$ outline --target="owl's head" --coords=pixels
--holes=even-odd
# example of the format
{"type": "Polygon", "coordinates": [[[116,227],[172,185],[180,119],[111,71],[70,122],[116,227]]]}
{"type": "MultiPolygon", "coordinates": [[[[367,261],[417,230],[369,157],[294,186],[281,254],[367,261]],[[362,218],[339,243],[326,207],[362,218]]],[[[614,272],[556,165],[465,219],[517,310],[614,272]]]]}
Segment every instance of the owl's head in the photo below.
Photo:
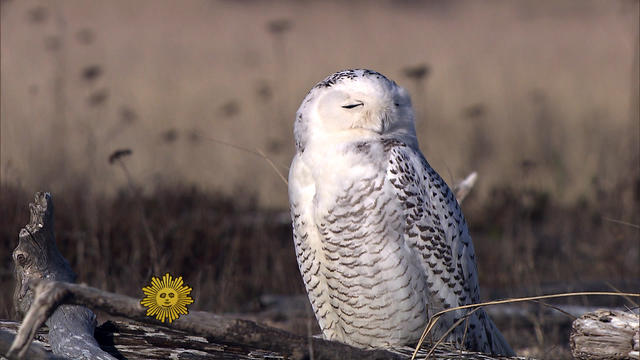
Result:
{"type": "Polygon", "coordinates": [[[410,98],[406,90],[379,73],[364,69],[339,71],[329,76],[314,86],[303,101],[297,113],[294,129],[297,150],[301,152],[310,141],[324,141],[328,139],[362,140],[385,137],[390,138],[397,138],[408,144],[417,144],[414,122],[414,115],[410,98]]]}

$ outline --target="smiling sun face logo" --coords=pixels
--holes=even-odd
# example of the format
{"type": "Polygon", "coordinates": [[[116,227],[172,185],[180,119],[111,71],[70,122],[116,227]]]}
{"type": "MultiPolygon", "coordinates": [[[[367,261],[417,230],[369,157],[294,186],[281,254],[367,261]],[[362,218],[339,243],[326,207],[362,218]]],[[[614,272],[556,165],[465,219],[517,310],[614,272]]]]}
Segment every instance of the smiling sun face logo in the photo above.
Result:
{"type": "Polygon", "coordinates": [[[167,272],[162,278],[152,277],[150,286],[143,287],[142,290],[145,294],[145,298],[141,300],[141,305],[147,307],[146,315],[157,319],[163,322],[167,319],[169,323],[176,319],[181,315],[188,314],[187,306],[195,301],[189,295],[193,289],[185,285],[181,276],[175,279],[167,272]]]}

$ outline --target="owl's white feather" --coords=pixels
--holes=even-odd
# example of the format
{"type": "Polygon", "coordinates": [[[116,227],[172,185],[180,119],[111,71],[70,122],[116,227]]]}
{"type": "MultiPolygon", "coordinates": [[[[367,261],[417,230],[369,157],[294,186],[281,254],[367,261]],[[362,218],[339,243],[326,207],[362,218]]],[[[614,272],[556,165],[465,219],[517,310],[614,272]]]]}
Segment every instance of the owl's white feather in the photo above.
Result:
{"type": "MultiPolygon", "coordinates": [[[[418,146],[410,97],[404,89],[377,72],[360,69],[335,73],[316,85],[305,98],[297,113],[294,129],[297,152],[293,160],[289,176],[289,193],[296,253],[301,273],[314,311],[325,338],[361,347],[395,347],[417,342],[431,315],[442,309],[479,302],[478,278],[473,246],[464,217],[451,190],[425,159],[418,146]]],[[[447,338],[471,350],[512,356],[513,351],[485,312],[479,309],[469,317],[467,331],[463,322],[447,338]]],[[[432,333],[438,339],[464,312],[451,312],[432,333]]]]}

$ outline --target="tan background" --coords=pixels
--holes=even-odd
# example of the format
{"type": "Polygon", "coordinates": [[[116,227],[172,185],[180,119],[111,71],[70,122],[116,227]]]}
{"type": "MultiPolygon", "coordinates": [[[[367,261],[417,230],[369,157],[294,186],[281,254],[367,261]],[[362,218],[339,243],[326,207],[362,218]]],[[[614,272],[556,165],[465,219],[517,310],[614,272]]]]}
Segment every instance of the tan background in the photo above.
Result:
{"type": "Polygon", "coordinates": [[[638,123],[632,110],[637,106],[637,81],[638,1],[535,1],[447,2],[387,1],[373,2],[145,1],[6,1],[2,1],[1,88],[1,180],[33,189],[44,187],[57,192],[81,179],[88,180],[90,191],[112,193],[126,182],[122,172],[108,165],[107,156],[117,148],[131,148],[134,155],[126,160],[134,181],[148,191],[159,183],[184,182],[203,188],[255,192],[264,206],[286,207],[286,187],[262,158],[203,138],[212,138],[263,151],[285,168],[293,155],[292,124],[296,108],[310,87],[327,75],[343,68],[366,67],[382,72],[410,90],[419,116],[417,125],[423,152],[449,183],[475,169],[480,172],[479,194],[484,195],[496,184],[527,182],[549,190],[560,199],[572,199],[586,192],[595,176],[605,186],[626,175],[638,152],[638,123]],[[403,75],[405,67],[428,63],[430,74],[421,84],[403,75]],[[88,66],[98,66],[101,72],[90,81],[82,75],[88,66]],[[289,27],[280,33],[268,30],[272,22],[289,27]]]}

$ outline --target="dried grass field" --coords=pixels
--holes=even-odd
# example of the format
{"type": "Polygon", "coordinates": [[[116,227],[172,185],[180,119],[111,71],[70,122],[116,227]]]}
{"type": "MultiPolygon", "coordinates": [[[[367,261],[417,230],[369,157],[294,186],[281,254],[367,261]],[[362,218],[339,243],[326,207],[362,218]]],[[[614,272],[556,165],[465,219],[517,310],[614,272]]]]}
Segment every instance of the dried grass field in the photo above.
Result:
{"type": "MultiPolygon", "coordinates": [[[[362,1],[159,1],[1,0],[0,5],[0,260],[0,283],[6,295],[0,297],[0,318],[11,318],[11,250],[16,246],[18,230],[28,222],[27,202],[35,191],[53,192],[58,246],[84,283],[138,297],[154,267],[181,276],[194,288],[195,309],[250,314],[263,309],[267,294],[291,295],[304,293],[294,254],[287,211],[287,188],[271,165],[256,153],[263,152],[285,176],[293,153],[292,125],[296,108],[310,87],[330,73],[343,68],[364,67],[380,71],[411,91],[418,118],[417,127],[423,153],[449,184],[476,170],[480,181],[462,205],[475,243],[484,299],[564,291],[617,289],[637,292],[640,284],[640,129],[638,89],[639,1],[424,1],[390,0],[373,3],[362,1]],[[108,157],[118,149],[130,149],[133,153],[110,162],[108,157]],[[150,255],[150,241],[159,255],[154,261],[150,255]]],[[[510,342],[523,354],[552,359],[567,357],[568,328],[548,318],[541,305],[523,319],[502,320],[499,325],[510,342]]],[[[594,306],[621,306],[629,303],[607,298],[578,298],[560,302],[594,306]]],[[[291,324],[277,318],[269,322],[304,334],[305,322],[291,324]]]]}

